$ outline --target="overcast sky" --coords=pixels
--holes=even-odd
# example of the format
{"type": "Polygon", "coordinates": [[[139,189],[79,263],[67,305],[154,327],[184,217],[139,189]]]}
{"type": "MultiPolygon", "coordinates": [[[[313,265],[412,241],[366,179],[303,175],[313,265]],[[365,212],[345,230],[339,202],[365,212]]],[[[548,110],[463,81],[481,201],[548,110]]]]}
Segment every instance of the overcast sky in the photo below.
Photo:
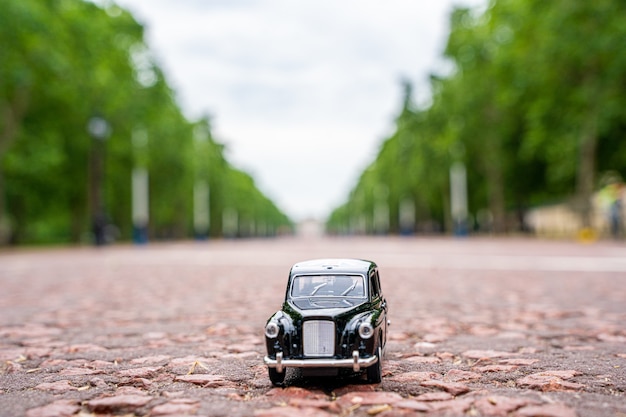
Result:
{"type": "Polygon", "coordinates": [[[335,208],[344,202],[362,172],[374,159],[383,140],[393,134],[393,122],[402,102],[401,79],[413,81],[417,101],[428,99],[428,74],[446,71],[442,55],[449,28],[448,17],[454,5],[473,7],[486,4],[486,0],[170,0],[116,0],[117,4],[129,10],[146,28],[146,39],[158,65],[163,68],[186,116],[192,120],[204,115],[211,116],[214,136],[227,146],[227,157],[230,162],[253,176],[258,187],[295,221],[311,217],[323,219],[335,208]]]}

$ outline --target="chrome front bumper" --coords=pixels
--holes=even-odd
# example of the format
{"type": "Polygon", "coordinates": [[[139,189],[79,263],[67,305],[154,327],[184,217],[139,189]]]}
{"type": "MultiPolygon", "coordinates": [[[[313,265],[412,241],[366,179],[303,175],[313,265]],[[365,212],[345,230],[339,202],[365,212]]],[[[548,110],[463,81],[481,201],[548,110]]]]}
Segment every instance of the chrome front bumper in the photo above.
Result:
{"type": "Polygon", "coordinates": [[[322,359],[318,358],[314,359],[283,359],[281,351],[276,354],[276,359],[272,359],[268,356],[264,356],[264,363],[270,368],[275,368],[277,372],[282,373],[285,367],[312,368],[330,368],[334,367],[347,368],[352,368],[354,372],[358,372],[362,368],[366,368],[375,364],[379,361],[377,356],[373,356],[366,358],[359,358],[359,352],[355,350],[352,354],[352,359],[322,359]]]}

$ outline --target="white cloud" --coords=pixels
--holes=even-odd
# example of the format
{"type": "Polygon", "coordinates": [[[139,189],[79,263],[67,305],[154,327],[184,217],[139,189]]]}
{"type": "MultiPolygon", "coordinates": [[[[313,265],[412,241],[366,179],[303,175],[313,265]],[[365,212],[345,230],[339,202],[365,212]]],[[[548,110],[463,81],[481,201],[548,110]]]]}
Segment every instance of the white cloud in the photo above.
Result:
{"type": "MultiPolygon", "coordinates": [[[[186,114],[193,118],[208,113],[213,116],[216,137],[228,145],[230,161],[255,176],[258,186],[294,218],[310,216],[323,217],[344,200],[362,170],[374,157],[381,142],[391,132],[391,123],[401,104],[400,77],[411,79],[421,97],[427,97],[427,75],[439,69],[452,1],[431,2],[411,0],[298,0],[220,0],[118,0],[118,4],[131,10],[147,28],[148,43],[177,93],[186,114]]],[[[462,4],[482,5],[487,0],[464,0],[462,4]]]]}

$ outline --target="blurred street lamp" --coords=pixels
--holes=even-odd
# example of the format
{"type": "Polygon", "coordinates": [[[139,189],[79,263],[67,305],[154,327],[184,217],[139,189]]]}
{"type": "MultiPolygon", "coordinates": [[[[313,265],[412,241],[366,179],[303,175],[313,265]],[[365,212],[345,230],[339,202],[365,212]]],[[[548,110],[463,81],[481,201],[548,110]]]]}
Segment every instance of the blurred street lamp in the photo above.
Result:
{"type": "Polygon", "coordinates": [[[147,169],[142,167],[135,167],[132,172],[131,186],[132,190],[132,211],[133,233],[133,241],[137,244],[148,244],[149,206],[149,173],[147,169]]]}
{"type": "Polygon", "coordinates": [[[194,207],[193,215],[194,231],[196,239],[203,240],[208,238],[210,229],[210,189],[207,181],[202,179],[198,179],[195,184],[193,197],[194,207]]]}
{"type": "Polygon", "coordinates": [[[104,197],[104,174],[105,152],[105,142],[110,134],[110,125],[106,120],[99,116],[94,116],[88,121],[87,130],[92,139],[89,165],[90,181],[89,191],[90,203],[90,214],[92,225],[92,229],[94,236],[94,243],[99,246],[106,243],[105,232],[107,223],[105,210],[104,197]]]}
{"type": "Polygon", "coordinates": [[[148,144],[149,140],[148,133],[144,128],[136,128],[132,134],[132,139],[134,158],[135,161],[131,179],[132,199],[133,242],[137,244],[144,244],[148,243],[148,233],[150,213],[149,208],[149,178],[148,163],[149,153],[148,144]]]}
{"type": "Polygon", "coordinates": [[[451,212],[453,223],[454,236],[466,236],[468,233],[468,208],[467,185],[467,177],[465,165],[461,162],[457,161],[450,167],[450,174],[451,212]]]}
{"type": "MultiPolygon", "coordinates": [[[[197,240],[203,240],[208,238],[210,234],[210,190],[208,178],[210,174],[206,162],[203,161],[197,164],[196,175],[193,192],[193,218],[194,234],[197,240]]],[[[206,154],[210,132],[210,127],[208,123],[198,124],[194,129],[193,134],[195,150],[198,155],[206,154]]]]}

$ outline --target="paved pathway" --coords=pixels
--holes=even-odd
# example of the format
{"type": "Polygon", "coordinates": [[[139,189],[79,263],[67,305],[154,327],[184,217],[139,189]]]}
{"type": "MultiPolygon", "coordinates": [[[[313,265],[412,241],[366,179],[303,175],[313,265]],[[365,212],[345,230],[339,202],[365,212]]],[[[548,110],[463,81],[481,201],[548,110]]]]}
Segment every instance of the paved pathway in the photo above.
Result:
{"type": "Polygon", "coordinates": [[[0,251],[0,416],[258,416],[512,416],[517,417],[626,416],[626,243],[601,242],[592,245],[515,239],[380,238],[218,241],[95,248],[11,250],[0,251]],[[371,259],[379,263],[383,288],[389,301],[392,325],[381,385],[369,385],[360,379],[304,379],[295,371],[287,375],[288,388],[271,388],[263,362],[263,324],[282,302],[288,269],[296,261],[318,257],[355,257],[371,259]]]}

